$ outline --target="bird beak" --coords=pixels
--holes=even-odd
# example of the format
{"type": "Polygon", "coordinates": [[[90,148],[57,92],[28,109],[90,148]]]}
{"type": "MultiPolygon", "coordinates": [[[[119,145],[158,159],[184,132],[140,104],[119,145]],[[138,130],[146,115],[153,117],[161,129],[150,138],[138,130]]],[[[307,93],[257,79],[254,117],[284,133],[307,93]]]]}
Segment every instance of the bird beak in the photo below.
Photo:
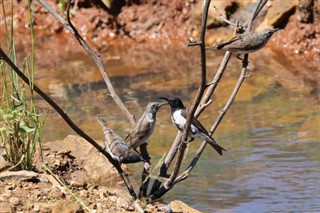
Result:
{"type": "Polygon", "coordinates": [[[159,103],[159,108],[164,105],[167,105],[169,103],[165,102],[161,102],[163,103],[159,103]]]}
{"type": "Polygon", "coordinates": [[[277,28],[273,29],[273,32],[276,32],[283,29],[284,28],[277,28]]]}
{"type": "Polygon", "coordinates": [[[162,99],[167,101],[168,102],[169,102],[168,99],[169,98],[163,97],[159,97],[159,99],[162,99]]]}

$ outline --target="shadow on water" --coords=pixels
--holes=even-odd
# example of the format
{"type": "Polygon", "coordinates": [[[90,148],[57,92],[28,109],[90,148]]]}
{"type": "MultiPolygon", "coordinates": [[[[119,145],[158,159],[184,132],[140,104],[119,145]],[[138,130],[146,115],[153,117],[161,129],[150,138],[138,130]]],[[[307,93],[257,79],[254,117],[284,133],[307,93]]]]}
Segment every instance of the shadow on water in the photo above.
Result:
{"type": "MultiPolygon", "coordinates": [[[[187,180],[178,185],[164,197],[168,200],[179,199],[204,212],[320,212],[320,157],[319,136],[320,119],[319,104],[313,96],[309,95],[307,87],[298,77],[293,75],[273,57],[273,53],[267,49],[251,55],[249,68],[252,74],[245,82],[234,104],[217,130],[215,137],[228,151],[224,156],[220,157],[211,148],[206,149],[196,168],[187,180]]],[[[159,95],[171,95],[180,96],[188,107],[196,93],[199,76],[199,67],[198,50],[177,45],[163,47],[159,44],[155,44],[151,47],[141,47],[136,45],[115,47],[110,47],[108,52],[102,54],[117,92],[132,113],[139,117],[148,101],[155,101],[159,95]]],[[[48,61],[44,55],[38,56],[37,84],[50,94],[85,131],[94,138],[102,140],[103,136],[99,125],[96,121],[96,116],[105,116],[112,127],[124,138],[131,126],[109,96],[98,69],[84,53],[74,52],[66,52],[59,58],[52,58],[48,61]]],[[[240,62],[233,58],[213,98],[213,104],[200,118],[207,128],[212,124],[231,92],[239,74],[240,62]]],[[[171,124],[168,107],[160,110],[156,128],[148,147],[153,158],[152,164],[155,166],[163,154],[167,151],[175,136],[176,130],[171,124]]],[[[69,134],[74,134],[54,112],[50,109],[43,137],[44,141],[60,140],[69,134]]],[[[208,60],[208,79],[212,79],[222,57],[209,51],[208,60]]],[[[187,163],[189,161],[201,142],[197,140],[188,147],[187,163]]],[[[136,185],[140,180],[140,170],[132,166],[136,185]]],[[[49,108],[46,104],[41,102],[42,108],[49,108]]]]}

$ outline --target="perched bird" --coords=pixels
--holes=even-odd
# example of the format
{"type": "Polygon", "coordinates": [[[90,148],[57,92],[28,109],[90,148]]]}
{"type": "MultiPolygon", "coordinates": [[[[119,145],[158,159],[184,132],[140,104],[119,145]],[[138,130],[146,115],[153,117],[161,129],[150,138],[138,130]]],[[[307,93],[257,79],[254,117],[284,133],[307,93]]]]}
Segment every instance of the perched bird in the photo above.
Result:
{"type": "Polygon", "coordinates": [[[281,29],[279,28],[272,29],[268,28],[260,32],[245,32],[241,34],[238,34],[232,38],[224,42],[207,48],[215,48],[219,50],[221,49],[233,52],[235,52],[239,55],[257,51],[258,50],[264,47],[273,34],[277,31],[281,29]]]}
{"type": "Polygon", "coordinates": [[[168,103],[150,102],[147,106],[143,114],[132,129],[126,138],[125,141],[130,149],[134,149],[136,152],[136,148],[147,142],[147,141],[150,137],[154,129],[154,128],[156,121],[156,114],[160,108],[162,106],[168,103]]]}
{"type": "Polygon", "coordinates": [[[107,151],[111,156],[114,160],[118,161],[119,163],[120,164],[128,158],[129,158],[129,149],[126,143],[122,140],[120,136],[119,136],[108,126],[106,121],[105,118],[101,117],[97,117],[98,121],[102,126],[105,137],[105,143],[107,151]]]}
{"type": "MultiPolygon", "coordinates": [[[[182,102],[179,98],[175,97],[158,97],[161,99],[166,100],[169,104],[171,108],[171,117],[172,121],[178,129],[182,132],[186,123],[187,119],[187,114],[186,109],[182,102]]],[[[207,131],[199,121],[195,118],[193,118],[190,128],[189,136],[192,139],[188,142],[190,142],[194,140],[194,138],[200,138],[208,143],[221,155],[222,155],[222,151],[226,151],[225,149],[218,145],[214,139],[209,135],[207,131]]]]}

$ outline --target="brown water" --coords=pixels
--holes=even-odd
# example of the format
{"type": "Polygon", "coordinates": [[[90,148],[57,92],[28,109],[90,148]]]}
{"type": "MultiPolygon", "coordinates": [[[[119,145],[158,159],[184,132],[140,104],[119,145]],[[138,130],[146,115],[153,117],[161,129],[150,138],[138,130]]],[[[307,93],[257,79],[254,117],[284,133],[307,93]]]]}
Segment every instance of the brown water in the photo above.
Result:
{"type": "MultiPolygon", "coordinates": [[[[275,53],[265,49],[264,51],[250,55],[250,68],[252,75],[245,82],[235,102],[214,135],[220,145],[228,150],[224,156],[218,156],[214,150],[207,148],[196,167],[187,180],[178,185],[163,198],[167,200],[179,199],[204,212],[320,212],[320,118],[319,103],[314,96],[309,95],[309,86],[303,82],[299,75],[292,74],[285,65],[280,63],[275,53]]],[[[131,112],[139,118],[148,101],[156,101],[158,96],[169,95],[179,96],[189,106],[197,90],[197,84],[199,77],[199,54],[197,48],[176,47],[154,44],[142,47],[134,45],[122,47],[109,47],[107,52],[102,54],[117,92],[131,112]]],[[[37,84],[50,94],[82,129],[95,139],[103,140],[103,136],[99,125],[96,121],[96,116],[105,116],[114,130],[125,137],[131,126],[110,97],[98,69],[81,49],[76,51],[69,48],[63,54],[53,49],[48,49],[45,53],[37,55],[37,84]]],[[[240,61],[232,59],[213,98],[213,104],[199,117],[207,128],[211,126],[229,95],[240,72],[240,61]]],[[[176,134],[176,128],[171,124],[168,107],[160,110],[155,132],[148,145],[152,158],[153,167],[169,148],[176,134]]],[[[43,136],[43,141],[61,140],[69,134],[75,134],[54,111],[50,109],[43,136]]],[[[208,79],[212,79],[222,56],[210,52],[208,56],[208,79]]],[[[190,160],[201,142],[197,140],[189,146],[186,164],[190,160]]],[[[134,184],[139,184],[140,170],[135,166],[129,166],[133,170],[134,184]]],[[[42,108],[50,108],[42,101],[42,108]]]]}

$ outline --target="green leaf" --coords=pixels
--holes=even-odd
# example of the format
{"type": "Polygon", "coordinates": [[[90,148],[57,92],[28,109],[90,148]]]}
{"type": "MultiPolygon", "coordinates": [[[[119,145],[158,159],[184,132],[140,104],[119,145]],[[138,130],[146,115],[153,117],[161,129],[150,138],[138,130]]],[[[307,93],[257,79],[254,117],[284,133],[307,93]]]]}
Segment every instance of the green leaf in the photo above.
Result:
{"type": "Polygon", "coordinates": [[[26,125],[24,121],[21,121],[19,124],[19,132],[26,133],[30,133],[35,131],[35,128],[32,128],[27,125],[27,123],[26,125]]]}

